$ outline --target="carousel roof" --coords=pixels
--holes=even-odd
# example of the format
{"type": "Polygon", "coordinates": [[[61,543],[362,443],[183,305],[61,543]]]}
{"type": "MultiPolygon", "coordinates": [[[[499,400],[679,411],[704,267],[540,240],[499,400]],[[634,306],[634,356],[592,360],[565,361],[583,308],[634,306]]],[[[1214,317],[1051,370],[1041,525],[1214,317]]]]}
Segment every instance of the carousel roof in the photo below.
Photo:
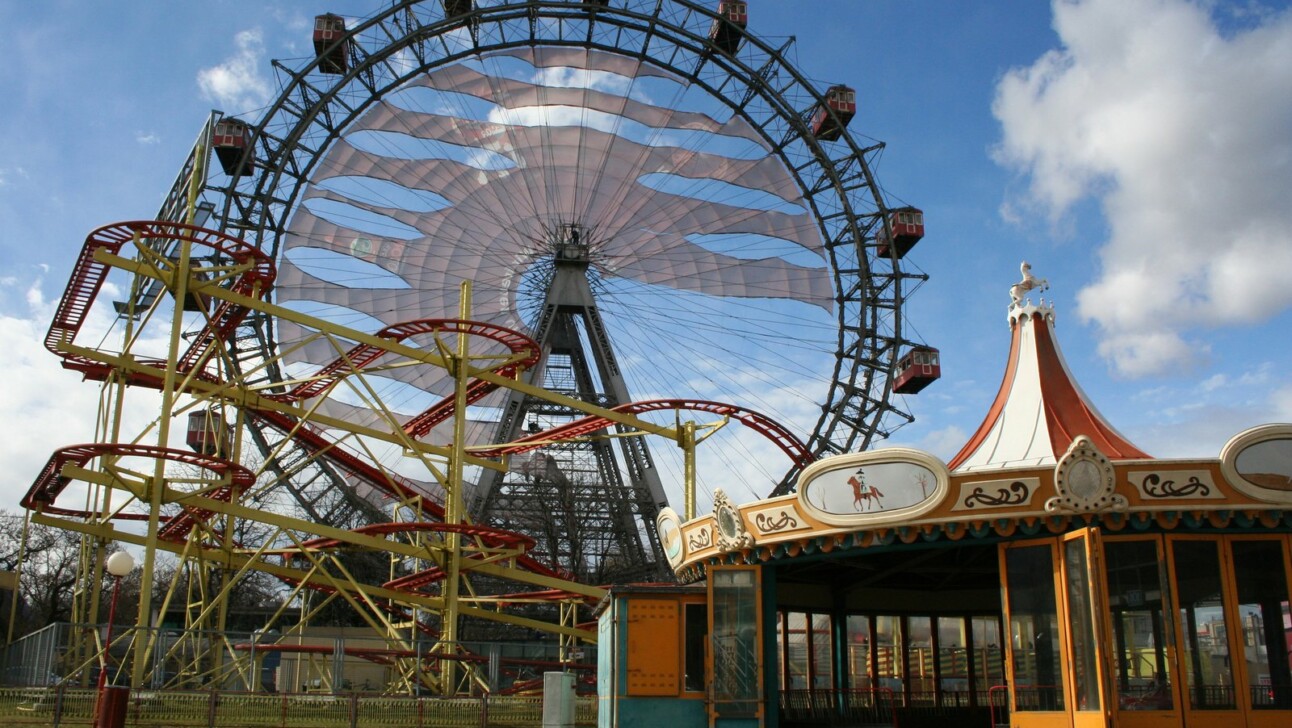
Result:
{"type": "Polygon", "coordinates": [[[1054,331],[1055,309],[1043,299],[1034,304],[1026,295],[1031,290],[1041,291],[1048,287],[1045,281],[1034,278],[1026,261],[1022,266],[1023,280],[1010,289],[1012,301],[1008,310],[1011,338],[1009,359],[999,391],[984,420],[972,437],[947,466],[953,471],[960,472],[1016,467],[1055,465],[1077,436],[1084,436],[1111,460],[1141,459],[1151,457],[1131,443],[1106,421],[1079,386],[1067,366],[1054,331]]]}

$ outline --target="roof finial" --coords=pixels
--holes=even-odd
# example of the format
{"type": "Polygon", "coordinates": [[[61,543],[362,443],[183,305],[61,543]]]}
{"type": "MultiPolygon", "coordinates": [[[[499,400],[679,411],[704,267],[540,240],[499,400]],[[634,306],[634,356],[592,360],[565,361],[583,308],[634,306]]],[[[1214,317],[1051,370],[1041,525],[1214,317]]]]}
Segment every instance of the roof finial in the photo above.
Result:
{"type": "Polygon", "coordinates": [[[1049,285],[1046,279],[1036,279],[1031,272],[1031,265],[1024,260],[1019,268],[1022,275],[1022,280],[1018,283],[1013,285],[1009,290],[1013,305],[1019,304],[1022,300],[1025,293],[1034,289],[1044,291],[1048,289],[1049,285]]]}

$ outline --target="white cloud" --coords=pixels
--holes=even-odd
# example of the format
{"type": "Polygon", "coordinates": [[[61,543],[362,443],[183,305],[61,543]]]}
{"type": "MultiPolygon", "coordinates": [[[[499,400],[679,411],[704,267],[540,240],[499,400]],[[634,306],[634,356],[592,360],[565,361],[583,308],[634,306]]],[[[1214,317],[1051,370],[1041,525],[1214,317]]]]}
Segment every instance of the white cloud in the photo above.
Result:
{"type": "Polygon", "coordinates": [[[1286,422],[1292,422],[1292,385],[1288,385],[1275,390],[1271,398],[1271,407],[1277,421],[1286,422]]]}
{"type": "Polygon", "coordinates": [[[21,167],[10,167],[6,168],[0,168],[0,190],[13,185],[17,179],[26,179],[28,175],[25,169],[21,167]]]}
{"type": "MultiPolygon", "coordinates": [[[[99,410],[99,386],[60,366],[58,357],[47,350],[43,343],[57,301],[46,296],[39,279],[29,283],[25,281],[4,282],[6,287],[24,286],[25,310],[0,313],[0,368],[6,373],[5,386],[0,388],[0,421],[7,423],[4,438],[0,438],[0,461],[6,463],[0,481],[0,502],[13,508],[30,487],[38,472],[57,448],[96,440],[96,416],[99,410]]],[[[128,395],[123,420],[127,438],[141,431],[147,423],[156,418],[158,407],[156,393],[131,389],[128,395]]],[[[100,308],[94,308],[77,342],[100,342],[107,331],[112,319],[100,308]]],[[[109,300],[120,293],[108,282],[100,296],[100,300],[109,300]]],[[[143,347],[155,346],[154,342],[146,342],[143,347]]]]}
{"type": "Polygon", "coordinates": [[[1098,324],[1103,335],[1100,350],[1124,375],[1148,375],[1199,363],[1208,352],[1190,337],[1197,327],[1239,325],[1261,321],[1292,304],[1292,207],[1285,200],[1292,182],[1292,12],[1248,18],[1247,30],[1223,32],[1210,12],[1213,4],[1170,0],[1125,3],[1120,0],[1054,0],[1054,25],[1063,45],[1025,68],[1011,70],[1000,82],[993,110],[1004,128],[997,159],[1027,175],[1027,198],[1006,203],[1013,211],[1029,205],[1060,225],[1076,203],[1098,199],[1107,217],[1109,236],[1100,251],[1101,275],[1078,295],[1081,316],[1098,324]]]}
{"type": "Polygon", "coordinates": [[[162,142],[160,135],[152,131],[147,132],[141,131],[137,131],[135,135],[135,141],[142,145],[158,145],[162,142]]]}
{"type": "Polygon", "coordinates": [[[271,92],[271,85],[268,77],[262,74],[264,50],[262,32],[259,28],[239,32],[235,37],[236,53],[216,66],[199,70],[197,77],[199,87],[206,98],[220,105],[223,109],[234,113],[263,106],[268,102],[271,92]]]}

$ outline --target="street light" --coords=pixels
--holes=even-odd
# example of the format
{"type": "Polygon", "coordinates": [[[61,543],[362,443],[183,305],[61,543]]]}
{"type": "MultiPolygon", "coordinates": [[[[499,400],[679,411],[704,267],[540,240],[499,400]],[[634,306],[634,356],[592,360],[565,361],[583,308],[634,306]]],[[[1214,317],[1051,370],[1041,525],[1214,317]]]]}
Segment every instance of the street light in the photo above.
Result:
{"type": "MultiPolygon", "coordinates": [[[[114,580],[104,643],[104,656],[101,662],[97,685],[97,695],[94,726],[121,725],[125,712],[121,710],[114,710],[108,704],[108,691],[106,683],[113,631],[121,579],[132,571],[135,565],[133,557],[125,550],[113,552],[106,560],[105,567],[114,580]],[[115,717],[115,713],[120,713],[120,718],[115,717]]],[[[124,708],[125,701],[119,701],[124,708]]]]}

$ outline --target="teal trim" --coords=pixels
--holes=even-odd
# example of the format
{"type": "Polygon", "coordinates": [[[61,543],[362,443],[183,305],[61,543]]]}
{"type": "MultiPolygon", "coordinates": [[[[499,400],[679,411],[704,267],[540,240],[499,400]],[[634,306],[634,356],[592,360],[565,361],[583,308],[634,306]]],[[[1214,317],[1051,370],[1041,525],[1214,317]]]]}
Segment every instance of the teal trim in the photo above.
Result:
{"type": "Polygon", "coordinates": [[[703,699],[669,698],[619,698],[617,728],[706,728],[708,720],[703,699]]]}

